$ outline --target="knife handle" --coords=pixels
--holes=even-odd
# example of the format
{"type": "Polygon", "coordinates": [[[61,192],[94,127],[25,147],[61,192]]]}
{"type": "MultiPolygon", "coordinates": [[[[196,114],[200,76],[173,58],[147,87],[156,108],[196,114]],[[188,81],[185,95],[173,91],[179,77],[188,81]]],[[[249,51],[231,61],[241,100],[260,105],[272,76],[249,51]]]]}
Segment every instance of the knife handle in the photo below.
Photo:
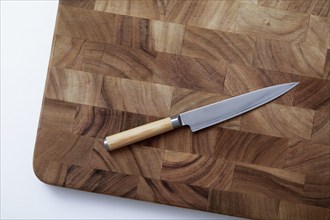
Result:
{"type": "Polygon", "coordinates": [[[180,118],[177,116],[173,117],[170,117],[159,120],[134,128],[109,136],[104,139],[104,147],[109,151],[110,151],[129,145],[155,136],[169,131],[172,130],[177,127],[181,126],[180,118]]]}

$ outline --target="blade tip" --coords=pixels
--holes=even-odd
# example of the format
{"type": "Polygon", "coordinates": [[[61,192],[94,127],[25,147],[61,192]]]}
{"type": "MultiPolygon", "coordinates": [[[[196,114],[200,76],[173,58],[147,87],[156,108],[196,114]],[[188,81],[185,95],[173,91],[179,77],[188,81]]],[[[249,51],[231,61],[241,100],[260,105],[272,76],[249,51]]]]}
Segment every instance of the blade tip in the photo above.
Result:
{"type": "Polygon", "coordinates": [[[292,87],[298,86],[297,85],[301,82],[293,82],[289,83],[292,84],[292,87]]]}

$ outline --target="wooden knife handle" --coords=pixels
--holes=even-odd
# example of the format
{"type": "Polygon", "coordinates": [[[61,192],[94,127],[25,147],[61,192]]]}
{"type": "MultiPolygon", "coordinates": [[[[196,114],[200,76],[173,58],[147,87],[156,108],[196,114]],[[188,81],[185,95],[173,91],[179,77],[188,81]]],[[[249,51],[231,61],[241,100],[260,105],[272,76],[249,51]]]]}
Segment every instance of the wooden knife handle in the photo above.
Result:
{"type": "Polygon", "coordinates": [[[163,119],[146,124],[141,126],[124,131],[107,137],[104,140],[104,147],[109,151],[110,151],[129,145],[146,139],[172,130],[176,127],[174,125],[173,127],[172,119],[169,117],[163,119]]]}

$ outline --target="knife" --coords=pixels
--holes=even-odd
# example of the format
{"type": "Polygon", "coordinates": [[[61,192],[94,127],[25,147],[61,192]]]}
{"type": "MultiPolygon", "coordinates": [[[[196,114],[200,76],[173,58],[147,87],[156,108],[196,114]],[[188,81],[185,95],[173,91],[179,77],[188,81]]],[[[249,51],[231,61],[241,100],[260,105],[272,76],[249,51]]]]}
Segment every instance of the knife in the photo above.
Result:
{"type": "Polygon", "coordinates": [[[221,101],[217,102],[185,112],[175,116],[166,118],[153,122],[134,128],[109,136],[104,139],[104,147],[109,151],[117,149],[155,136],[169,131],[182,126],[189,126],[193,132],[195,132],[213,125],[227,120],[259,107],[281,96],[296,86],[300,82],[292,82],[268,87],[247,93],[221,101]]]}

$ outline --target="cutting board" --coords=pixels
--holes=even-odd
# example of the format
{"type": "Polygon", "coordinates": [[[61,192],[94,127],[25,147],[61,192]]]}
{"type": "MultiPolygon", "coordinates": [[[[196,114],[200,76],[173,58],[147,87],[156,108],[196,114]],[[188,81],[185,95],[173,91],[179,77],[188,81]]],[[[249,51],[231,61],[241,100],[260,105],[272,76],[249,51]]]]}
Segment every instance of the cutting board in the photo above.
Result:
{"type": "Polygon", "coordinates": [[[310,1],[259,0],[213,1],[167,1],[91,0],[87,1],[61,1],[59,5],[51,55],[34,154],[34,168],[36,176],[45,183],[65,187],[211,212],[256,219],[330,219],[330,41],[330,2],[326,0],[310,1]],[[190,109],[268,86],[294,81],[301,82],[297,87],[280,98],[258,109],[228,121],[195,133],[184,127],[112,152],[107,152],[102,145],[103,137],[185,111],[190,109]]]}

